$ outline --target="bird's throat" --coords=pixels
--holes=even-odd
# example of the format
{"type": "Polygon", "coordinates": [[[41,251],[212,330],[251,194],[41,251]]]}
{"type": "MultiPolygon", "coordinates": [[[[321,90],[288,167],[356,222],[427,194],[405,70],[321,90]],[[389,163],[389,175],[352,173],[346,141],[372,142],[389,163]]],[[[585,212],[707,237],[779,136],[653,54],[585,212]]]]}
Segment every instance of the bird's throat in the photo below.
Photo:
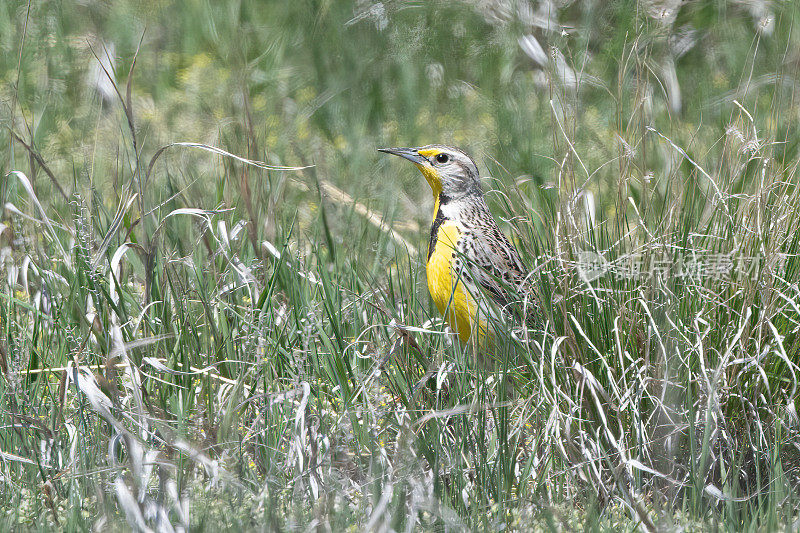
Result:
{"type": "Polygon", "coordinates": [[[430,166],[416,163],[416,165],[423,175],[431,188],[434,198],[437,199],[442,191],[441,179],[437,172],[432,168],[430,166]]]}

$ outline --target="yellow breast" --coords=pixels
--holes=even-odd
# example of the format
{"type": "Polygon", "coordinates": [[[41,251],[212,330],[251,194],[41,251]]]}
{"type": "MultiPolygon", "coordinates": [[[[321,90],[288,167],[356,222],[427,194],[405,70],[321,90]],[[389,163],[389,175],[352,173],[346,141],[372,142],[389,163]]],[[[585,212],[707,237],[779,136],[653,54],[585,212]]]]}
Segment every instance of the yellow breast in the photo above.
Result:
{"type": "MultiPolygon", "coordinates": [[[[459,278],[458,272],[454,272],[452,265],[456,247],[460,234],[458,226],[450,221],[446,221],[439,227],[434,249],[430,254],[426,267],[428,288],[431,296],[435,303],[440,313],[444,314],[449,325],[458,335],[460,340],[465,343],[469,340],[476,319],[477,307],[475,300],[459,278]]],[[[485,333],[485,327],[481,323],[480,331],[485,333]]]]}

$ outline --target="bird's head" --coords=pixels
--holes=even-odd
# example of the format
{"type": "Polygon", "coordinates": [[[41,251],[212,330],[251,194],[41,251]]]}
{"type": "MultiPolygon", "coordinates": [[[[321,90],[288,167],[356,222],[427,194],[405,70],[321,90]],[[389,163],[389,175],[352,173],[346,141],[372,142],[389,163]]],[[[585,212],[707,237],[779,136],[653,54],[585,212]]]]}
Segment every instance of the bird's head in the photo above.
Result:
{"type": "Polygon", "coordinates": [[[433,144],[415,148],[389,148],[379,149],[379,151],[399,156],[409,160],[417,166],[428,182],[435,198],[442,194],[450,198],[457,198],[472,194],[481,194],[480,180],[476,164],[467,154],[460,149],[443,145],[433,144]]]}

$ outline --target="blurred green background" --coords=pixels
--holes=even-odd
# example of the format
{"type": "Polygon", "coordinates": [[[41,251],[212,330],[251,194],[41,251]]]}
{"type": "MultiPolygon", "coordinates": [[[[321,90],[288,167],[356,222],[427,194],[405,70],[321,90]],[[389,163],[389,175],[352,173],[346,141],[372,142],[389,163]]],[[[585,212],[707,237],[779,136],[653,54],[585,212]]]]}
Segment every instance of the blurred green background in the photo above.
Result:
{"type": "MultiPolygon", "coordinates": [[[[652,202],[658,202],[677,163],[676,153],[657,137],[643,135],[648,125],[657,129],[702,162],[719,157],[720,141],[733,126],[748,141],[754,133],[734,121],[736,101],[759,116],[775,136],[774,156],[783,162],[796,156],[798,107],[791,95],[797,82],[798,55],[796,20],[800,8],[793,2],[645,2],[621,1],[541,2],[499,1],[373,2],[363,1],[99,2],[4,2],[0,9],[0,121],[1,170],[27,167],[27,153],[9,138],[9,128],[37,149],[68,193],[92,185],[112,207],[120,184],[131,178],[134,157],[124,114],[95,57],[103,59],[124,95],[132,60],[139,49],[132,85],[132,109],[142,158],[145,162],[161,146],[177,140],[208,143],[245,157],[287,165],[315,165],[314,178],[328,180],[390,219],[424,232],[431,201],[426,187],[413,170],[377,153],[375,147],[450,142],[473,153],[482,170],[518,189],[534,209],[541,207],[542,192],[555,184],[562,190],[580,186],[587,176],[559,182],[559,164],[571,150],[565,140],[568,135],[593,179],[586,184],[602,207],[612,205],[621,173],[631,175],[629,196],[638,197],[643,182],[655,177],[652,202]]],[[[184,189],[193,207],[238,206],[239,187],[213,188],[222,169],[217,159],[200,152],[162,157],[167,172],[159,172],[146,191],[155,204],[184,189]]],[[[248,184],[256,202],[277,203],[311,214],[306,188],[283,187],[261,173],[248,184]]],[[[37,191],[50,192],[46,178],[36,178],[37,191]]],[[[268,212],[264,218],[278,220],[278,213],[268,212]]]]}

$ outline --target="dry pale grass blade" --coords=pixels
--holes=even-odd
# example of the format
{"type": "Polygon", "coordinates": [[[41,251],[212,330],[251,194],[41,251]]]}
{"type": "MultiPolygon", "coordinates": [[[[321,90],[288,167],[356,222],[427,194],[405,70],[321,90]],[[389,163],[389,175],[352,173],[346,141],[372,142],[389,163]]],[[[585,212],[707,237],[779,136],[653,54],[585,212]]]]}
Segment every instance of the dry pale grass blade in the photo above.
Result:
{"type": "Polygon", "coordinates": [[[53,226],[43,206],[40,202],[29,180],[25,174],[19,171],[13,171],[8,174],[15,176],[20,182],[41,215],[41,221],[46,227],[52,239],[56,244],[63,258],[66,265],[71,265],[71,261],[70,257],[66,252],[56,234],[53,226]]]}
{"type": "Polygon", "coordinates": [[[100,246],[95,254],[92,264],[92,269],[96,268],[105,256],[105,252],[108,248],[112,239],[121,226],[125,215],[136,200],[138,195],[133,193],[127,200],[121,200],[120,204],[115,214],[115,216],[100,246]]]}
{"type": "Polygon", "coordinates": [[[211,236],[219,247],[220,252],[225,258],[233,271],[239,279],[238,283],[230,284],[222,288],[219,292],[224,293],[242,286],[247,287],[252,300],[256,300],[256,295],[259,290],[259,281],[254,275],[252,269],[246,265],[232,252],[229,241],[229,237],[225,229],[224,221],[219,221],[223,224],[218,224],[216,230],[211,217],[229,210],[206,210],[188,207],[175,209],[163,217],[153,234],[154,240],[160,233],[165,226],[167,219],[179,215],[187,215],[197,217],[203,221],[207,234],[211,236]]]}
{"type": "MultiPolygon", "coordinates": [[[[4,208],[13,214],[33,223],[38,224],[42,224],[45,223],[41,220],[25,213],[19,208],[11,202],[7,202],[4,206],[4,208]]],[[[69,231],[69,229],[65,226],[57,223],[51,220],[50,222],[53,226],[65,231],[69,231]]]]}
{"type": "Polygon", "coordinates": [[[77,388],[88,400],[92,409],[107,420],[113,418],[110,411],[113,405],[111,401],[102,391],[92,372],[87,367],[74,365],[71,361],[67,366],[68,383],[73,382],[77,388]]]}
{"type": "Polygon", "coordinates": [[[310,393],[310,386],[306,381],[300,384],[302,391],[302,396],[296,411],[294,419],[294,434],[289,452],[286,459],[286,464],[289,465],[295,462],[294,457],[296,457],[298,471],[303,472],[305,468],[307,434],[306,415],[310,393]]]}
{"type": "Polygon", "coordinates": [[[209,477],[211,485],[215,486],[219,484],[222,477],[229,477],[230,475],[220,465],[218,460],[211,458],[206,454],[197,449],[196,447],[184,440],[179,439],[172,443],[175,448],[188,456],[194,461],[202,466],[209,477]]]}
{"type": "Polygon", "coordinates": [[[647,473],[665,480],[677,487],[686,487],[690,485],[685,482],[677,480],[670,476],[645,465],[640,460],[630,458],[625,461],[626,465],[641,471],[647,473]]]}
{"type": "Polygon", "coordinates": [[[114,487],[117,499],[126,517],[128,524],[136,528],[137,531],[145,533],[151,533],[152,529],[148,527],[141,509],[137,500],[121,477],[117,477],[114,482],[114,487]]]}
{"type": "Polygon", "coordinates": [[[112,318],[111,334],[112,348],[112,353],[122,360],[124,369],[123,374],[123,384],[132,396],[136,413],[138,426],[145,432],[148,427],[148,422],[147,411],[144,400],[142,383],[139,369],[128,356],[126,345],[123,338],[121,327],[119,325],[115,314],[112,318]]]}
{"type": "MultiPolygon", "coordinates": [[[[222,360],[203,368],[190,366],[188,371],[181,371],[169,368],[163,363],[167,360],[150,357],[145,357],[141,360],[159,371],[174,375],[190,376],[199,375],[204,375],[212,379],[234,387],[239,381],[222,376],[216,371],[216,367],[232,362],[241,363],[237,361],[222,360]]],[[[65,366],[50,366],[43,368],[33,368],[24,370],[24,376],[33,376],[43,374],[58,374],[72,369],[74,364],[70,363],[65,366]]],[[[125,350],[146,346],[174,336],[170,334],[165,334],[125,343],[125,350]]],[[[110,364],[83,365],[80,367],[92,371],[99,371],[110,366],[114,368],[127,368],[124,363],[110,364]]],[[[109,358],[113,358],[124,352],[118,349],[113,349],[109,358]]],[[[287,393],[276,393],[281,401],[285,398],[287,393]]],[[[249,395],[251,389],[250,385],[243,385],[244,389],[249,395]]]]}
{"type": "Polygon", "coordinates": [[[695,161],[680,147],[673,141],[651,126],[647,126],[647,131],[654,133],[666,142],[707,179],[714,189],[718,204],[722,206],[726,216],[732,225],[734,222],[729,210],[727,202],[727,195],[723,193],[716,181],[702,166],[695,161]]]}
{"type": "Polygon", "coordinates": [[[365,531],[387,530],[386,525],[382,528],[376,529],[381,519],[385,514],[389,504],[394,496],[393,484],[390,482],[383,486],[381,496],[378,502],[374,507],[371,515],[367,523],[364,528],[365,531]]]}
{"type": "Polygon", "coordinates": [[[118,303],[119,299],[117,292],[117,286],[119,281],[120,271],[120,264],[124,255],[130,248],[127,244],[123,244],[115,251],[110,262],[109,277],[109,296],[114,304],[118,303]]]}
{"type": "Polygon", "coordinates": [[[428,421],[439,419],[449,419],[453,417],[476,413],[482,410],[486,411],[490,411],[497,408],[514,406],[513,402],[508,401],[506,402],[500,402],[478,405],[479,404],[460,405],[444,410],[432,411],[415,420],[412,426],[415,433],[421,432],[428,421]]]}
{"type": "Polygon", "coordinates": [[[23,145],[23,146],[36,161],[48,176],[53,184],[65,200],[69,200],[69,197],[58,182],[55,176],[39,153],[35,150],[13,131],[9,130],[11,135],[14,140],[23,145]]]}
{"type": "Polygon", "coordinates": [[[753,498],[755,494],[750,496],[740,497],[733,497],[726,494],[713,484],[709,484],[704,487],[704,492],[708,495],[720,501],[731,502],[745,502],[753,498]]]}
{"type": "MultiPolygon", "coordinates": [[[[734,336],[728,344],[723,356],[720,359],[719,365],[714,373],[710,383],[711,387],[709,391],[710,396],[716,392],[717,385],[726,367],[729,360],[732,356],[737,347],[740,347],[739,342],[749,323],[752,314],[752,310],[749,306],[745,311],[745,313],[740,322],[737,330],[734,336]]],[[[776,333],[778,331],[772,330],[776,333]]]]}
{"type": "Polygon", "coordinates": [[[231,247],[231,239],[224,220],[219,220],[216,228],[212,225],[210,220],[207,220],[208,230],[219,246],[220,250],[226,259],[238,279],[220,289],[220,294],[244,287],[248,289],[251,301],[255,301],[260,290],[260,285],[259,281],[254,274],[252,268],[244,263],[234,252],[231,247]]]}
{"type": "Polygon", "coordinates": [[[551,99],[550,104],[554,116],[564,139],[567,143],[570,149],[586,175],[587,179],[590,179],[592,175],[588,170],[570,138],[567,134],[562,123],[560,114],[555,105],[555,101],[551,99]]]}
{"type": "Polygon", "coordinates": [[[203,150],[218,155],[231,158],[244,164],[265,170],[282,171],[296,171],[310,168],[310,166],[301,166],[297,167],[291,166],[273,165],[260,161],[248,159],[234,154],[220,148],[206,144],[190,142],[173,142],[158,149],[152,157],[148,166],[145,183],[146,183],[158,158],[168,149],[174,147],[183,147],[203,150]]]}
{"type": "Polygon", "coordinates": [[[24,464],[35,465],[35,462],[27,458],[23,457],[7,452],[0,450],[0,458],[3,462],[7,461],[23,463],[24,464]]]}
{"type": "Polygon", "coordinates": [[[418,254],[417,248],[395,231],[390,225],[385,222],[383,217],[363,204],[355,200],[351,196],[328,181],[324,180],[319,180],[320,187],[329,199],[344,205],[352,206],[356,213],[360,214],[371,224],[390,237],[396,243],[408,250],[409,254],[415,256],[418,254]]]}
{"type": "MultiPolygon", "coordinates": [[[[293,267],[292,263],[288,261],[284,264],[289,268],[292,269],[297,275],[315,285],[321,285],[321,283],[313,273],[309,271],[300,270],[293,267]]],[[[261,244],[263,249],[265,250],[276,259],[281,260],[282,254],[271,242],[264,240],[261,244]]]]}
{"type": "Polygon", "coordinates": [[[178,208],[165,215],[161,220],[153,235],[157,235],[163,228],[167,219],[174,216],[181,215],[188,215],[197,217],[202,219],[210,229],[211,225],[211,216],[222,211],[211,210],[207,210],[196,208],[188,208],[178,208]]]}
{"type": "Polygon", "coordinates": [[[786,364],[791,373],[791,382],[792,388],[789,398],[795,399],[798,388],[798,381],[797,372],[800,372],[800,367],[788,357],[784,343],[784,338],[778,331],[772,321],[767,321],[767,324],[774,337],[778,349],[777,352],[779,356],[786,364]]]}
{"type": "Polygon", "coordinates": [[[163,334],[137,339],[123,343],[122,346],[115,346],[109,354],[109,358],[112,359],[120,355],[123,349],[127,352],[131,350],[151,345],[160,341],[174,337],[174,335],[170,333],[171,334],[163,334]]]}

